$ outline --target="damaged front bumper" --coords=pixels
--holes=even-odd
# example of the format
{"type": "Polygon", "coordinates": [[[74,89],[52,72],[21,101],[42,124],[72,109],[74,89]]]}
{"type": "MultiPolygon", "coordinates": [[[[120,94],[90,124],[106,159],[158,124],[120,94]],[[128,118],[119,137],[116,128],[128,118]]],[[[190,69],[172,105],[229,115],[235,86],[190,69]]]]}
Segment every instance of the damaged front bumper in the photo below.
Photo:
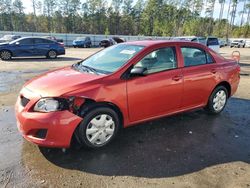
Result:
{"type": "Polygon", "coordinates": [[[68,148],[71,142],[72,136],[76,128],[82,120],[82,118],[74,114],[68,110],[59,111],[46,113],[39,112],[35,112],[32,110],[34,105],[41,97],[33,94],[33,93],[27,90],[22,90],[17,100],[15,107],[16,116],[17,120],[17,126],[23,137],[27,140],[41,146],[48,147],[53,147],[68,148]]]}

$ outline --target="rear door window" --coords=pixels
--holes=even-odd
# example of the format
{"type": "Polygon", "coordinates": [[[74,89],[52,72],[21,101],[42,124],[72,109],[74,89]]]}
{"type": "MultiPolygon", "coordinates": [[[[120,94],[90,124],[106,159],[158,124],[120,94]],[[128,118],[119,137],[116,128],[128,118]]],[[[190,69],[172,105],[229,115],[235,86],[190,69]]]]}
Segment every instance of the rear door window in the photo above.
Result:
{"type": "Polygon", "coordinates": [[[49,44],[53,43],[53,41],[45,39],[37,38],[35,40],[35,44],[49,44]]]}
{"type": "Polygon", "coordinates": [[[181,47],[182,54],[184,59],[184,66],[187,67],[201,65],[212,63],[214,62],[213,59],[210,54],[209,54],[203,50],[198,48],[192,47],[181,47]]]}

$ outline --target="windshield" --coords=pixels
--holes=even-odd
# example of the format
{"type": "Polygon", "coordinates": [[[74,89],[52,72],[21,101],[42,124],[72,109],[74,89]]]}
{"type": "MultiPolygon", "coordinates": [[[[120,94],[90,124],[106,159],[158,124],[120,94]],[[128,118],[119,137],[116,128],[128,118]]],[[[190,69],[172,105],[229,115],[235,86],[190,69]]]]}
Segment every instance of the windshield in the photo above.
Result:
{"type": "Polygon", "coordinates": [[[14,40],[10,42],[9,43],[9,44],[13,44],[21,40],[23,38],[19,38],[19,39],[14,40]]]}
{"type": "Polygon", "coordinates": [[[82,67],[86,66],[93,69],[97,72],[104,74],[109,74],[114,72],[120,68],[129,60],[133,57],[140,51],[145,47],[143,46],[124,44],[118,44],[105,49],[97,53],[85,60],[79,63],[78,67],[79,67],[80,70],[82,65],[82,67]]]}

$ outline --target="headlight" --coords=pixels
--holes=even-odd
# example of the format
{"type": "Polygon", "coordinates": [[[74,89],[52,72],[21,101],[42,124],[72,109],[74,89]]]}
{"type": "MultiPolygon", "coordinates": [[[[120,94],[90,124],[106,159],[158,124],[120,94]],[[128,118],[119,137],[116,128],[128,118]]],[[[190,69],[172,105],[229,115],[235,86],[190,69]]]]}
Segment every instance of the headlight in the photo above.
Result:
{"type": "Polygon", "coordinates": [[[63,110],[67,109],[68,105],[68,103],[66,99],[52,98],[44,98],[42,99],[41,99],[36,103],[34,107],[34,111],[41,112],[51,112],[63,110]]]}

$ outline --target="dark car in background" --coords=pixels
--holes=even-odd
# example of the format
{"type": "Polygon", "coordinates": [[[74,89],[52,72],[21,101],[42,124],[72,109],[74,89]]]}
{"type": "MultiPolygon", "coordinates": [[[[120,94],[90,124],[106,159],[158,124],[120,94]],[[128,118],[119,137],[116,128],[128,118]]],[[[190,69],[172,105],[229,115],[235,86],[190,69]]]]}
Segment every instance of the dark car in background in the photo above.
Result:
{"type": "Polygon", "coordinates": [[[4,43],[0,44],[0,58],[3,60],[9,60],[13,57],[25,57],[40,56],[44,56],[48,58],[55,59],[59,55],[64,55],[65,53],[65,49],[63,45],[55,41],[43,38],[35,37],[25,37],[18,39],[8,43],[4,43]]]}
{"type": "Polygon", "coordinates": [[[21,36],[15,35],[4,35],[4,36],[0,38],[0,43],[9,42],[10,42],[19,38],[21,38],[21,36]]]}
{"type": "Polygon", "coordinates": [[[101,47],[107,48],[107,47],[117,44],[112,38],[108,39],[105,39],[100,42],[99,45],[101,47]]]}
{"type": "Polygon", "coordinates": [[[92,44],[90,37],[77,37],[76,40],[73,41],[73,46],[74,48],[78,47],[82,47],[85,48],[83,47],[90,48],[92,44]]]}
{"type": "Polygon", "coordinates": [[[118,43],[122,43],[126,41],[125,40],[121,38],[117,37],[113,37],[109,39],[105,39],[100,42],[99,45],[100,46],[105,48],[116,44],[118,43]]]}
{"type": "Polygon", "coordinates": [[[117,37],[112,37],[113,40],[117,43],[121,43],[125,42],[125,39],[117,37]]]}
{"type": "Polygon", "coordinates": [[[63,39],[59,39],[54,36],[46,36],[42,37],[44,38],[56,41],[60,43],[63,43],[63,39]]]}

